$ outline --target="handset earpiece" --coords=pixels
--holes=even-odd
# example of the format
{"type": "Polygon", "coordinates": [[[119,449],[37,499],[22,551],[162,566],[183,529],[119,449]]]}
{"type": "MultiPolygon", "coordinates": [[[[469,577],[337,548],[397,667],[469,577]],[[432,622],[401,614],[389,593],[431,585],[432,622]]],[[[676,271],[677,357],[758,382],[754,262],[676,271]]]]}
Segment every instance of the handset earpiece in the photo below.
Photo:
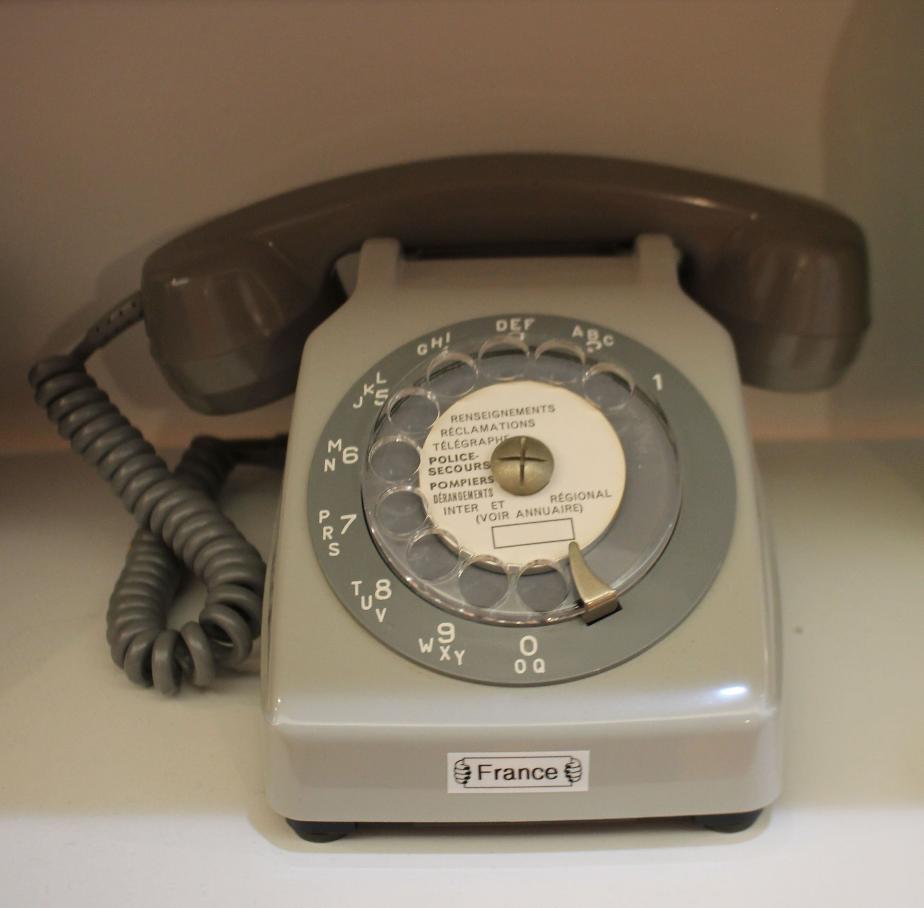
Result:
{"type": "Polygon", "coordinates": [[[173,248],[173,243],[152,256],[145,265],[142,294],[144,319],[152,354],[173,390],[190,407],[205,414],[230,413],[252,409],[293,392],[302,347],[309,332],[331,313],[343,296],[333,273],[319,275],[319,282],[307,283],[282,251],[271,242],[233,236],[206,245],[163,268],[158,262],[173,248]]]}

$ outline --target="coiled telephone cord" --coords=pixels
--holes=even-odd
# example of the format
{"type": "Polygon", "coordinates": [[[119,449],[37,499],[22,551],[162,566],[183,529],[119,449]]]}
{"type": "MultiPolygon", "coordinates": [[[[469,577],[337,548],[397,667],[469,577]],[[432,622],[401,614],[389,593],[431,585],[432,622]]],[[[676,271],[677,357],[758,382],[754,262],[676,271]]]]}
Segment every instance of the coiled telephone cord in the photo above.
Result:
{"type": "Polygon", "coordinates": [[[113,659],[131,681],[169,695],[178,692],[184,678],[198,688],[211,685],[218,665],[239,666],[251,653],[253,642],[260,634],[265,565],[259,553],[221,511],[214,498],[237,462],[282,467],[286,436],[262,440],[221,440],[205,436],[194,439],[173,473],[140,432],[120,412],[85,369],[88,356],[143,318],[139,294],[133,294],[96,322],[71,352],[42,360],[28,372],[35,399],[71,445],[108,482],[139,525],[111,597],[107,614],[107,639],[113,659]],[[168,627],[168,617],[185,569],[204,582],[207,598],[198,619],[177,630],[168,627]]]}

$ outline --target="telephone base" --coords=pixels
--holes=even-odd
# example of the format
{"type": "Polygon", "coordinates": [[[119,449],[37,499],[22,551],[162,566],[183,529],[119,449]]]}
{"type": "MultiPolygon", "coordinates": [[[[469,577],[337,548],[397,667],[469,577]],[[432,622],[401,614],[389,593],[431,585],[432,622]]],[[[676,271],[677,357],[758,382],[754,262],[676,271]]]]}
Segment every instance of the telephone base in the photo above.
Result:
{"type": "Polygon", "coordinates": [[[356,293],[308,340],[294,408],[275,552],[268,574],[263,655],[267,801],[277,814],[302,820],[325,817],[328,822],[306,832],[326,835],[328,823],[413,824],[571,823],[659,817],[710,828],[745,829],[779,794],[781,745],[779,616],[769,536],[761,508],[733,348],[721,327],[683,294],[676,281],[676,249],[662,237],[641,238],[633,256],[567,259],[415,260],[402,258],[397,242],[373,240],[364,247],[356,293]],[[655,568],[622,596],[623,609],[591,625],[567,619],[544,627],[496,626],[442,609],[390,574],[363,518],[359,468],[371,455],[377,381],[417,399],[412,374],[435,349],[429,342],[454,343],[466,361],[513,321],[527,335],[533,363],[542,344],[586,337],[591,325],[632,369],[667,418],[684,457],[684,514],[655,568]],[[679,606],[686,610],[671,627],[647,623],[679,606]],[[316,399],[321,389],[341,402],[333,417],[316,399]],[[638,652],[614,666],[613,649],[631,644],[638,652]],[[705,547],[727,537],[727,550],[707,556],[705,547]],[[683,519],[690,531],[681,551],[683,519]]]}

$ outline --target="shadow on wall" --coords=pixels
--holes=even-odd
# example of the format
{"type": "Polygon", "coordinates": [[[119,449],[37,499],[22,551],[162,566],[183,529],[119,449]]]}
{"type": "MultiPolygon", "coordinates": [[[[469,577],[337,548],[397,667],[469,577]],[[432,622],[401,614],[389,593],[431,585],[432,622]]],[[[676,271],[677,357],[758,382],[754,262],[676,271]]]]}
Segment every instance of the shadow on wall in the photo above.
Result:
{"type": "Polygon", "coordinates": [[[844,30],[830,70],[822,129],[825,175],[824,197],[857,219],[866,233],[870,256],[873,323],[856,364],[828,398],[830,424],[834,435],[896,436],[924,434],[924,304],[924,250],[920,249],[924,234],[924,113],[920,93],[924,80],[924,5],[917,0],[859,0],[844,30]]]}

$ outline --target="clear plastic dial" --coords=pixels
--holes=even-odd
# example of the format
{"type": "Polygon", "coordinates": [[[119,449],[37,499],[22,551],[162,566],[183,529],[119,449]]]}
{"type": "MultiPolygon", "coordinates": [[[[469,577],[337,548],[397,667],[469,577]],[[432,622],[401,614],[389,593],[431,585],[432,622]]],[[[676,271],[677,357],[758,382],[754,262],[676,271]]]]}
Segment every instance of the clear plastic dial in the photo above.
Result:
{"type": "MultiPolygon", "coordinates": [[[[379,413],[363,463],[362,494],[366,519],[377,548],[399,577],[419,595],[449,612],[488,624],[547,625],[576,617],[582,610],[569,569],[568,545],[576,541],[599,577],[620,593],[632,587],[655,562],[671,537],[681,506],[681,476],[676,451],[664,416],[619,363],[593,360],[569,340],[553,337],[529,344],[514,335],[484,338],[463,349],[444,350],[406,374],[379,413]],[[538,439],[552,454],[551,478],[539,492],[516,494],[501,487],[492,471],[491,456],[501,442],[515,436],[538,439]]],[[[533,467],[524,454],[523,471],[533,467]]]]}

